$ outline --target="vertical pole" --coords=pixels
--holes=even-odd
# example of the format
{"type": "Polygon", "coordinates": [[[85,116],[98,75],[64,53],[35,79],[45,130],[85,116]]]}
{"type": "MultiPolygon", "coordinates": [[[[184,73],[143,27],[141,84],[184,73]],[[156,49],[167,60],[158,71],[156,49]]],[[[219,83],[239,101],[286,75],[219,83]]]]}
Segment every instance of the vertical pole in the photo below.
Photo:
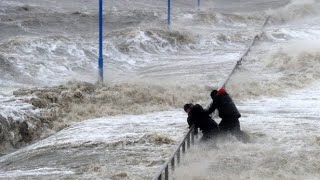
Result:
{"type": "Polygon", "coordinates": [[[185,140],[182,145],[182,153],[185,154],[185,148],[186,150],[185,145],[185,140]]]}
{"type": "Polygon", "coordinates": [[[187,147],[189,150],[190,146],[190,134],[188,134],[187,137],[187,147]]]}
{"type": "Polygon", "coordinates": [[[167,22],[168,20],[167,24],[168,22],[168,29],[170,29],[171,19],[171,0],[168,0],[168,17],[167,22]]]}
{"type": "Polygon", "coordinates": [[[99,0],[99,58],[98,62],[99,74],[99,82],[103,82],[103,0],[99,0]]]}
{"type": "Polygon", "coordinates": [[[165,169],[165,180],[169,180],[169,173],[168,164],[165,169]]]}
{"type": "Polygon", "coordinates": [[[180,164],[180,146],[177,153],[177,164],[180,164]]]}
{"type": "Polygon", "coordinates": [[[191,133],[191,142],[193,146],[194,144],[194,128],[191,133]]]}
{"type": "Polygon", "coordinates": [[[173,157],[171,161],[171,170],[174,171],[175,169],[175,157],[173,157]]]}
{"type": "Polygon", "coordinates": [[[200,0],[198,0],[198,10],[200,10],[200,0]]]}

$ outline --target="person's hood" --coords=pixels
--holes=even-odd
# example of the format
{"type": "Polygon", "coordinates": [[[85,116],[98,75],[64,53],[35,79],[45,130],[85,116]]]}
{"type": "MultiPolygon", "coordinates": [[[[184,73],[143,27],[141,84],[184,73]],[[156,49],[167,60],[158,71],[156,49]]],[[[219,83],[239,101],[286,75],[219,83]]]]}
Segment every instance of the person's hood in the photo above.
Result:
{"type": "Polygon", "coordinates": [[[227,94],[226,90],[222,88],[218,90],[217,95],[227,94]]]}

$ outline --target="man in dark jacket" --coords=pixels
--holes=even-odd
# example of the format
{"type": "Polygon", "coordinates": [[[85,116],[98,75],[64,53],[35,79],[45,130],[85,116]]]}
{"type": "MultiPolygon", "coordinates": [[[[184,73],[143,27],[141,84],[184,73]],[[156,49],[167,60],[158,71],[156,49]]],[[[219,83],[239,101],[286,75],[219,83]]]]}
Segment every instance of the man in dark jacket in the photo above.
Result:
{"type": "Polygon", "coordinates": [[[210,95],[213,101],[210,105],[206,111],[209,116],[212,113],[217,109],[219,114],[219,117],[222,118],[221,122],[219,123],[219,127],[220,131],[225,132],[230,132],[234,135],[238,135],[241,134],[239,118],[241,117],[241,115],[238,110],[233,101],[225,89],[221,88],[223,89],[217,90],[213,90],[210,95]]]}
{"type": "Polygon", "coordinates": [[[189,113],[188,114],[187,123],[188,121],[189,127],[189,128],[193,126],[191,125],[195,125],[195,133],[197,133],[199,127],[203,134],[201,141],[205,141],[214,138],[219,132],[218,124],[208,115],[202,107],[202,106],[198,104],[192,105],[194,104],[185,104],[184,107],[185,112],[189,113]]]}

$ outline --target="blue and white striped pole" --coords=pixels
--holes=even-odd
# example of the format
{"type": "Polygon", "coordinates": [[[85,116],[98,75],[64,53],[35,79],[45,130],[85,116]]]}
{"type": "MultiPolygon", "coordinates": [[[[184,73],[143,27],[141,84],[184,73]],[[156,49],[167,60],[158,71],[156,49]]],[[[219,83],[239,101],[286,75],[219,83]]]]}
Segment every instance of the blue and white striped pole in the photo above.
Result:
{"type": "Polygon", "coordinates": [[[103,82],[103,0],[99,0],[99,57],[98,61],[99,77],[99,82],[103,82]]]}
{"type": "Polygon", "coordinates": [[[167,24],[168,22],[168,29],[170,29],[171,19],[171,0],[168,0],[168,17],[167,22],[168,20],[167,24]]]}

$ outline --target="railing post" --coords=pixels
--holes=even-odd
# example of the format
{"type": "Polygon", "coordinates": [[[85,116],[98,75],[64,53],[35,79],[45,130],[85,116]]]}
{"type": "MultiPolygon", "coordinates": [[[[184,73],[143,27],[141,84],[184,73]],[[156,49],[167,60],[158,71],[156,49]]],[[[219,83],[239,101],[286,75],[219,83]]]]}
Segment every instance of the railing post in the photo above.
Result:
{"type": "Polygon", "coordinates": [[[193,146],[194,144],[194,130],[192,130],[191,135],[191,142],[193,146]]]}
{"type": "Polygon", "coordinates": [[[165,180],[169,180],[169,175],[168,164],[165,169],[165,180]]]}
{"type": "Polygon", "coordinates": [[[175,169],[175,159],[174,157],[171,161],[171,170],[174,171],[175,169]]]}
{"type": "Polygon", "coordinates": [[[177,164],[180,164],[180,146],[177,152],[177,164]]]}
{"type": "Polygon", "coordinates": [[[190,147],[190,132],[187,137],[187,149],[191,148],[190,147]]]}
{"type": "Polygon", "coordinates": [[[182,152],[184,155],[185,152],[185,139],[182,145],[182,152]]]}

